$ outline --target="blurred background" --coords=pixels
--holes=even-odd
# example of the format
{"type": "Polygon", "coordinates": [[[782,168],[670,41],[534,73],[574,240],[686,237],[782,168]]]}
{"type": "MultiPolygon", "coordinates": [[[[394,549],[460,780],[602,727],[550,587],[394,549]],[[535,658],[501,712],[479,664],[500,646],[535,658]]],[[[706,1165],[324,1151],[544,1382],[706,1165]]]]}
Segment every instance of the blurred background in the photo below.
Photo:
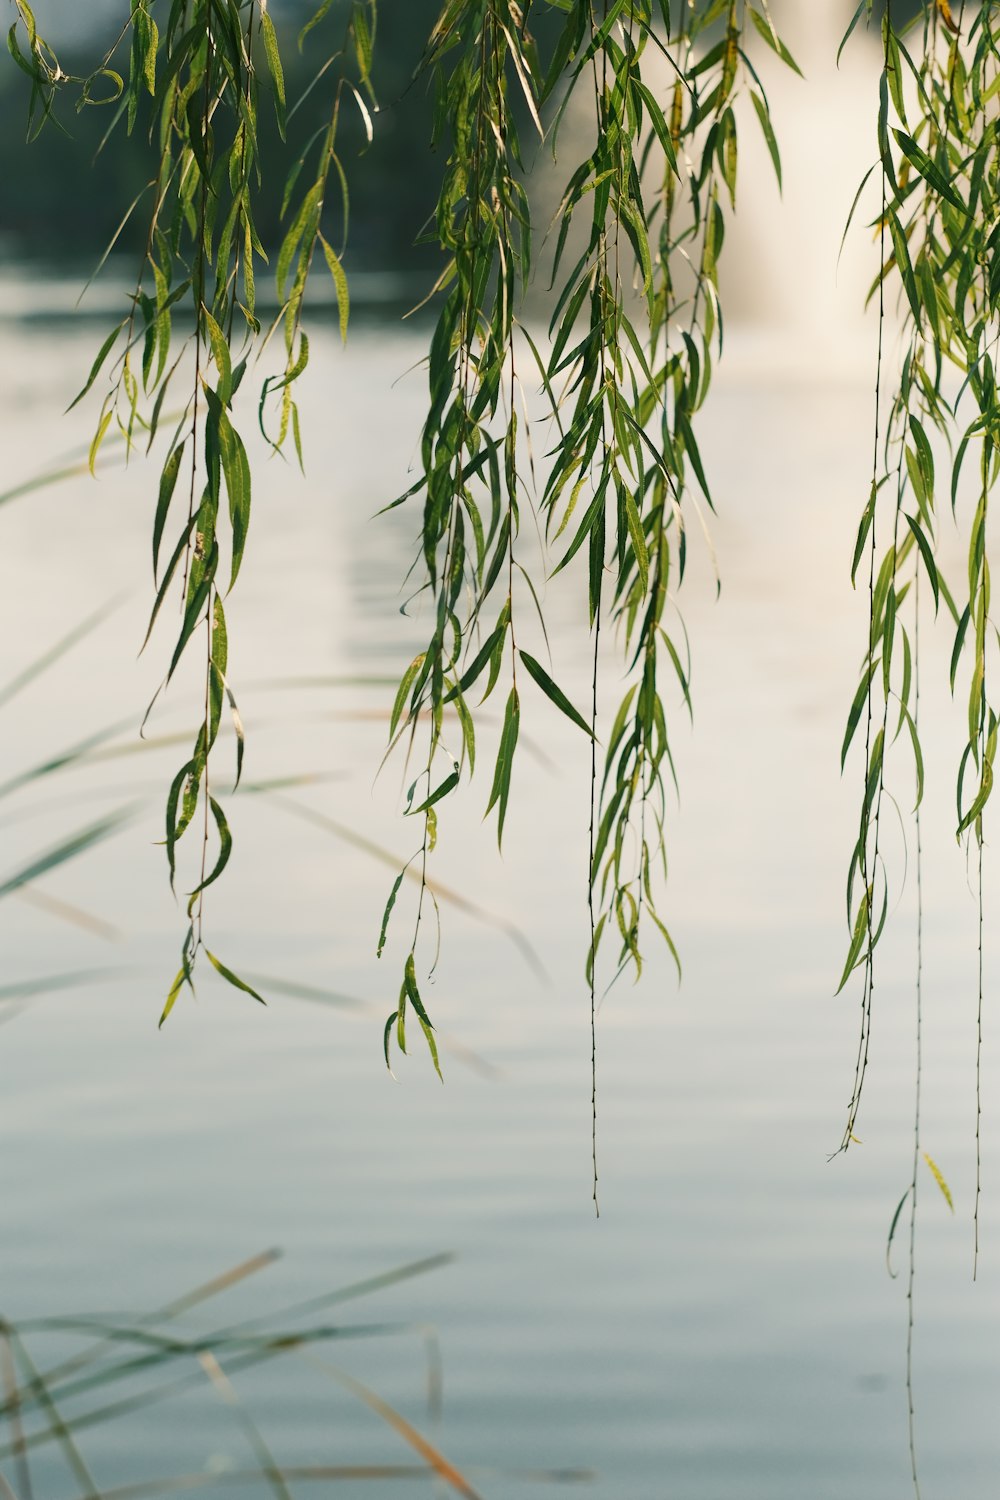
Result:
{"type": "MultiPolygon", "coordinates": [[[[145,176],[142,133],[115,133],[91,167],[107,118],[89,110],[23,146],[26,97],[12,63],[0,76],[5,185],[0,212],[0,392],[4,460],[0,512],[0,935],[0,1315],[0,1474],[19,1498],[171,1492],[542,1497],[564,1488],[601,1500],[889,1500],[912,1493],[907,1448],[905,1214],[886,1271],[886,1237],[911,1172],[915,1052],[915,847],[894,824],[885,848],[897,904],[881,950],[870,1073],[855,1148],[834,1161],[853,1075],[860,995],[833,995],[845,952],[843,893],[862,771],[839,772],[839,748],[866,632],[866,605],[848,581],[856,528],[870,478],[876,326],[862,311],[878,252],[862,215],[838,267],[837,249],[856,186],[874,158],[879,45],[860,29],[835,67],[848,3],[774,6],[805,82],[758,52],[785,164],[781,197],[754,120],[744,121],[738,218],[726,246],[727,344],[699,434],[719,510],[711,526],[723,584],[717,601],[708,550],[696,544],[678,605],[692,640],[694,726],[672,705],[679,799],[671,814],[667,916],[685,972],[653,950],[641,985],[613,988],[598,1013],[600,1222],[591,1207],[589,1003],[583,976],[589,750],[574,726],[528,697],[502,860],[479,777],[443,815],[434,873],[441,887],[442,957],[426,995],[442,1040],[443,1088],[419,1046],[388,1078],[380,1050],[415,912],[405,885],[385,956],[374,958],[382,910],[397,868],[414,851],[399,763],[377,775],[397,676],[421,643],[423,623],[399,612],[420,520],[406,508],[372,519],[413,480],[423,407],[425,327],[399,321],[401,302],[434,279],[438,254],[418,239],[438,181],[424,84],[410,82],[435,4],[383,3],[378,41],[376,141],[353,171],[348,266],[361,312],[343,349],[329,309],[311,315],[312,360],[301,389],[306,476],[254,443],[255,524],[229,617],[232,679],[248,732],[245,788],[225,799],[235,837],[233,861],[207,907],[211,947],[266,995],[267,1009],[210,977],[155,1031],[185,926],[168,888],[161,838],[163,797],[197,720],[197,681],[181,674],[138,739],[138,725],[163,673],[168,628],[137,658],[151,601],[148,540],[159,468],[106,446],[96,482],[84,471],[96,409],[70,406],[135,274],[133,230],[79,306],[79,291],[145,176]],[[12,1406],[10,1370],[43,1373],[12,1406]],[[260,1264],[183,1301],[258,1253],[260,1264]],[[277,1360],[264,1335],[294,1329],[277,1360]]],[[[951,648],[924,611],[924,1144],[948,1181],[955,1211],[921,1168],[914,1343],[918,1451],[926,1500],[982,1500],[997,1474],[997,1042],[995,962],[988,952],[980,1280],[971,1283],[975,1108],[976,910],[965,854],[954,842],[953,783],[964,732],[946,689],[951,648]]],[[[556,677],[578,703],[587,698],[586,611],[536,557],[556,677]]],[[[113,39],[121,5],[36,4],[66,70],[113,39]]],[[[297,62],[293,35],[309,7],[274,5],[293,97],[327,54],[297,62]]],[[[617,703],[622,667],[608,641],[603,710],[617,703]]],[[[895,786],[904,817],[914,795],[905,754],[895,786]]],[[[944,558],[960,570],[959,542],[943,527],[944,558]]],[[[484,713],[483,766],[500,725],[484,713]]],[[[278,190],[261,219],[278,238],[278,190]]],[[[316,128],[308,107],[294,121],[300,141],[316,128]]],[[[248,389],[241,430],[253,433],[255,393],[248,389]]]]}

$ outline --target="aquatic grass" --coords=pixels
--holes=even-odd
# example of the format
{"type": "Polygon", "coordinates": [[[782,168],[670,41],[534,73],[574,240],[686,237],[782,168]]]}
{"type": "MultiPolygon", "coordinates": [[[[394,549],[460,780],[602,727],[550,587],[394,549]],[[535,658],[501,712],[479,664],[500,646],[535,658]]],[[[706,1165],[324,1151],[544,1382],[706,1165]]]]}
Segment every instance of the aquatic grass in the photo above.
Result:
{"type": "MultiPolygon", "coordinates": [[[[72,451],[66,461],[53,467],[42,469],[16,484],[0,491],[0,506],[4,505],[52,486],[91,475],[90,454],[90,445],[86,444],[82,449],[72,451]]],[[[122,467],[126,466],[128,455],[126,441],[121,433],[111,433],[106,440],[105,449],[120,450],[120,462],[122,467]]]]}
{"type": "MultiPolygon", "coordinates": [[[[52,779],[110,762],[148,757],[187,741],[183,731],[135,738],[133,720],[120,720],[93,732],[0,783],[0,801],[7,809],[0,817],[5,826],[52,810],[56,802],[48,788],[52,779]],[[39,785],[48,793],[41,804],[27,807],[16,794],[39,785]]],[[[131,782],[132,801],[61,838],[51,848],[33,855],[0,881],[0,896],[17,895],[50,915],[105,940],[117,940],[120,931],[103,917],[36,887],[35,881],[87,852],[132,822],[146,803],[137,796],[144,788],[131,782]]],[[[396,868],[398,855],[346,824],[289,797],[288,793],[330,784],[345,777],[347,772],[315,771],[290,773],[260,780],[241,782],[240,795],[261,799],[334,835],[384,866],[396,868]]],[[[0,690],[0,708],[46,676],[74,648],[86,640],[112,613],[119,600],[90,614],[35,657],[0,690]]],[[[33,1000],[46,994],[114,976],[115,970],[82,969],[49,976],[38,976],[0,986],[0,1021],[11,1021],[33,1000]]],[[[506,934],[537,976],[546,974],[533,948],[519,928],[448,887],[434,883],[435,898],[506,934]]],[[[328,688],[383,688],[390,679],[355,675],[340,677],[317,674],[290,682],[269,680],[257,684],[260,692],[295,690],[309,695],[328,688]]],[[[286,976],[251,979],[252,988],[273,986],[274,992],[327,1004],[359,1008],[371,1014],[371,1003],[300,984],[286,976]]],[[[483,1076],[494,1076],[492,1066],[455,1038],[446,1037],[442,1045],[483,1076]]],[[[358,721],[385,718],[383,710],[348,707],[336,710],[314,710],[322,716],[335,715],[358,721]]],[[[75,809],[91,794],[106,802],[109,793],[103,789],[87,791],[76,787],[65,799],[75,809]]],[[[265,728],[268,721],[262,718],[257,729],[265,728]]],[[[286,714],[276,722],[287,725],[286,714]]]]}
{"type": "MultiPolygon", "coordinates": [[[[55,801],[48,788],[53,779],[108,762],[148,757],[187,741],[184,732],[167,732],[135,738],[133,720],[119,720],[85,736],[0,783],[0,821],[9,824],[53,808],[55,801]],[[48,793],[43,803],[28,807],[16,794],[38,785],[48,793]]],[[[50,848],[33,855],[0,881],[0,897],[15,894],[61,920],[109,941],[119,936],[117,929],[103,917],[35,887],[36,880],[85,853],[133,821],[146,803],[137,796],[143,787],[132,782],[133,800],[63,837],[50,848]]],[[[345,822],[333,818],[289,797],[289,793],[335,782],[347,773],[328,770],[290,773],[262,780],[242,781],[239,795],[257,797],[334,835],[388,868],[397,867],[397,855],[345,822]]],[[[91,636],[121,602],[116,600],[89,615],[42,651],[0,690],[0,707],[4,707],[33,684],[43,680],[68,653],[91,636]]],[[[545,976],[539,958],[519,928],[457,892],[434,883],[435,898],[504,933],[514,943],[536,975],[545,976]]],[[[320,674],[289,681],[258,683],[260,693],[294,690],[310,695],[327,688],[380,689],[389,679],[354,675],[344,678],[320,674]]],[[[0,991],[0,1002],[16,997],[22,1003],[5,1008],[4,1019],[12,1019],[28,998],[44,992],[33,979],[0,991]]],[[[359,721],[384,718],[383,710],[352,706],[314,712],[359,721]]],[[[67,797],[75,810],[87,794],[77,788],[67,797]]],[[[73,982],[86,983],[92,972],[84,969],[73,982]]],[[[456,1039],[448,1043],[452,1051],[467,1052],[456,1039]]],[[[486,1074],[490,1067],[479,1059],[471,1064],[486,1074]]],[[[59,989],[72,981],[65,977],[54,981],[59,989]]],[[[287,725],[287,715],[282,714],[276,722],[287,725]]],[[[267,718],[259,720],[258,729],[267,727],[267,718]]],[[[107,792],[94,792],[103,802],[107,792]]]]}
{"type": "MultiPolygon", "coordinates": [[[[433,1418],[440,1400],[440,1354],[434,1329],[406,1320],[359,1323],[315,1323],[315,1315],[447,1266],[450,1254],[433,1255],[292,1304],[269,1308],[235,1324],[218,1324],[200,1333],[178,1330],[177,1322],[272,1264],[281,1253],[271,1248],[160,1307],[140,1315],[87,1314],[0,1321],[1,1422],[7,1424],[8,1440],[0,1443],[0,1463],[10,1463],[10,1480],[0,1471],[0,1482],[19,1500],[33,1500],[33,1476],[46,1452],[58,1447],[83,1493],[95,1500],[187,1492],[219,1485],[260,1485],[285,1498],[290,1484],[382,1479],[439,1479],[453,1492],[475,1500],[480,1493],[429,1436],[370,1387],[344,1370],[308,1353],[332,1342],[418,1336],[427,1346],[428,1411],[433,1418]],[[235,1376],[263,1363],[303,1356],[368,1409],[421,1458],[420,1464],[336,1464],[286,1465],[277,1461],[247,1400],[240,1394],[235,1376]],[[199,1386],[214,1391],[251,1451],[254,1466],[225,1472],[168,1474],[101,1489],[90,1470],[105,1427],[199,1386]],[[81,1348],[55,1365],[42,1368],[30,1348],[44,1336],[80,1339],[81,1348]],[[125,1392],[109,1400],[116,1388],[125,1392]]],[[[493,1471],[509,1478],[577,1482],[590,1476],[575,1470],[529,1471],[493,1471]]]]}
{"type": "MultiPolygon", "coordinates": [[[[46,648],[0,688],[0,708],[4,707],[19,694],[44,675],[52,666],[102,625],[122,603],[124,596],[119,596],[96,609],[75,625],[57,641],[46,648]]],[[[38,480],[38,486],[48,486],[52,480],[44,476],[38,480]]]]}
{"type": "Polygon", "coordinates": [[[9,982],[0,986],[0,1021],[10,1019],[13,1013],[19,1011],[36,998],[79,986],[107,980],[116,972],[105,968],[91,968],[44,975],[36,975],[29,979],[9,982]]]}
{"type": "MultiPolygon", "coordinates": [[[[35,888],[34,882],[61,866],[76,859],[124,828],[135,818],[137,803],[123,804],[58,841],[43,853],[36,853],[0,879],[0,898],[15,894],[59,918],[106,937],[115,930],[101,918],[35,888]]],[[[95,631],[116,611],[122,599],[114,599],[88,614],[52,644],[45,647],[0,688],[0,709],[7,709],[17,697],[43,678],[59,662],[95,631]]],[[[116,723],[85,737],[60,752],[7,778],[0,786],[0,802],[58,772],[77,767],[94,748],[104,744],[122,730],[124,723],[116,723]]]]}
{"type": "MultiPolygon", "coordinates": [[[[115,938],[117,930],[102,917],[35,886],[44,876],[84,855],[134,822],[139,804],[133,801],[119,806],[63,836],[45,850],[33,854],[0,877],[0,899],[15,895],[63,922],[70,923],[106,940],[115,938]]],[[[68,748],[8,778],[0,787],[0,802],[56,774],[82,765],[88,753],[120,732],[122,724],[115,724],[84,738],[68,748]]],[[[19,694],[40,678],[108,616],[112,608],[103,608],[88,617],[16,674],[0,692],[0,707],[6,707],[19,694]]],[[[21,986],[23,993],[34,991],[34,979],[21,986]]],[[[15,819],[9,814],[0,821],[8,824],[15,819]]],[[[7,1011],[4,1019],[10,1019],[12,1012],[7,1011]]],[[[64,978],[59,986],[70,981],[64,978]]]]}
{"type": "MultiPolygon", "coordinates": [[[[437,902],[448,905],[477,921],[502,933],[514,946],[537,979],[548,983],[548,971],[530,940],[518,925],[494,913],[452,887],[427,876],[421,866],[414,870],[412,860],[397,876],[386,915],[391,914],[391,908],[403,880],[411,882],[437,902]]],[[[248,794],[259,794],[288,815],[306,822],[354,848],[389,868],[398,870],[398,855],[353,827],[266,785],[258,790],[252,784],[245,789],[248,794]]],[[[385,940],[386,919],[384,915],[381,941],[385,940]]]]}
{"type": "MultiPolygon", "coordinates": [[[[116,928],[104,918],[36,886],[47,875],[86,854],[133,822],[140,807],[137,801],[122,803],[60,838],[48,848],[29,856],[0,877],[0,899],[14,895],[62,922],[74,925],[107,941],[118,936],[116,928]]],[[[7,709],[16,698],[51,671],[54,666],[105,622],[121,601],[115,599],[85,617],[51,645],[46,647],[0,688],[0,709],[7,709]]],[[[91,752],[115,737],[126,726],[120,721],[87,736],[59,752],[9,777],[0,786],[0,804],[64,771],[80,768],[91,752]]],[[[0,1002],[39,993],[36,979],[14,983],[0,990],[0,1002]]],[[[90,971],[81,971],[77,976],[65,975],[52,980],[56,988],[88,981],[90,971]]],[[[5,807],[0,822],[8,826],[28,810],[16,803],[12,812],[5,807]]],[[[9,1021],[20,1007],[7,1006],[0,1014],[9,1021]]]]}

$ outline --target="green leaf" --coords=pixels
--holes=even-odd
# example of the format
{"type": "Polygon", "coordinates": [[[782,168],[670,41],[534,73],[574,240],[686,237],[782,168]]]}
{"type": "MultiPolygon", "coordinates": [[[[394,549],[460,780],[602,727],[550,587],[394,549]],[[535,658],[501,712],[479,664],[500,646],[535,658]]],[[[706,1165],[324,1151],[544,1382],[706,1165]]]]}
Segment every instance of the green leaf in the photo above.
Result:
{"type": "Polygon", "coordinates": [[[404,868],[395,879],[384,910],[378,942],[377,951],[377,957],[381,957],[387,938],[388,926],[398,893],[406,872],[404,868]]]}
{"type": "Polygon", "coordinates": [[[801,70],[788,50],[768,20],[751,6],[750,11],[751,19],[756,29],[770,48],[777,53],[785,64],[801,77],[803,76],[801,70]]]}
{"type": "Polygon", "coordinates": [[[298,42],[298,50],[302,52],[304,41],[309,32],[323,20],[331,7],[333,0],[323,0],[318,8],[299,33],[298,42]]]}
{"type": "Polygon", "coordinates": [[[939,606],[940,594],[937,568],[929,542],[918,521],[907,513],[905,518],[918,545],[930,583],[934,599],[936,614],[939,606]]]}
{"type": "Polygon", "coordinates": [[[355,52],[360,78],[366,85],[370,85],[370,77],[373,53],[372,41],[364,5],[361,0],[355,0],[352,13],[351,27],[355,44],[355,52]]]}
{"type": "Polygon", "coordinates": [[[224,964],[210,951],[206,947],[205,952],[210,962],[219,974],[232,986],[249,995],[263,1005],[267,1003],[264,999],[254,988],[244,981],[224,964]]]}
{"type": "Polygon", "coordinates": [[[404,982],[403,987],[406,997],[413,1006],[415,1011],[420,1019],[429,1026],[431,1025],[429,1016],[423,1005],[416,982],[415,971],[415,954],[411,951],[407,957],[404,967],[404,982]]]}
{"type": "Polygon", "coordinates": [[[203,316],[218,374],[218,380],[216,392],[219,399],[225,407],[230,404],[232,388],[232,367],[228,342],[218,324],[209,312],[205,309],[203,316]]]}
{"type": "Polygon", "coordinates": [[[518,653],[525,667],[530,675],[553,704],[591,738],[595,738],[591,726],[575,708],[570,701],[537,660],[520,648],[518,653]]]}
{"type": "Polygon", "coordinates": [[[863,710],[867,702],[870,686],[879,662],[872,660],[867,665],[851,705],[841,751],[841,770],[843,770],[846,760],[847,754],[863,710]]]}
{"type": "Polygon", "coordinates": [[[841,56],[845,47],[860,19],[866,12],[870,13],[872,0],[859,0],[857,7],[840,43],[836,57],[836,62],[838,69],[841,56]]]}
{"type": "Polygon", "coordinates": [[[639,584],[644,595],[647,591],[649,570],[648,553],[641,522],[633,494],[627,490],[624,497],[626,522],[629,535],[631,539],[639,576],[639,584]]]}
{"type": "Polygon", "coordinates": [[[893,247],[895,260],[914,319],[919,328],[921,320],[921,305],[918,293],[905,233],[894,210],[888,209],[887,220],[893,247]]]}
{"type": "Polygon", "coordinates": [[[894,128],[893,132],[900,147],[924,179],[933,187],[936,192],[964,214],[968,215],[969,209],[952,184],[940,169],[906,131],[894,128]]]}
{"type": "Polygon", "coordinates": [[[460,694],[464,695],[475,682],[495,654],[502,646],[506,638],[506,633],[509,623],[509,610],[506,605],[501,612],[497,625],[471,663],[461,676],[456,686],[445,695],[444,702],[449,702],[460,694]]]}
{"type": "Polygon", "coordinates": [[[637,76],[632,82],[636,93],[642,101],[648,114],[655,134],[670,168],[676,176],[678,172],[675,150],[668,126],[658,103],[652,92],[637,76]]]}
{"type": "Polygon", "coordinates": [[[892,1269],[891,1260],[891,1249],[898,1223],[903,1209],[912,1191],[912,1187],[907,1187],[898,1204],[892,1219],[887,1239],[886,1250],[886,1266],[891,1277],[895,1278],[897,1273],[892,1269]]]}
{"type": "Polygon", "coordinates": [[[158,1024],[160,1030],[171,1012],[185,982],[190,982],[188,968],[182,965],[172,983],[162,1012],[158,1024]]]}
{"type": "Polygon", "coordinates": [[[459,764],[455,763],[454,769],[420,805],[407,811],[409,815],[416,815],[425,812],[454,789],[459,784],[460,776],[459,764]]]}
{"type": "Polygon", "coordinates": [[[502,836],[510,789],[512,767],[519,729],[519,701],[516,687],[512,687],[507,700],[501,737],[495,768],[493,784],[486,814],[499,802],[498,829],[498,846],[502,848],[502,836]]]}
{"type": "Polygon", "coordinates": [[[426,653],[421,652],[412,661],[403,676],[398,687],[390,718],[389,737],[394,735],[401,716],[406,699],[415,679],[423,666],[426,658],[426,653]]]}
{"type": "Polygon", "coordinates": [[[398,1008],[388,1018],[385,1024],[383,1045],[384,1053],[387,1069],[392,1073],[389,1051],[390,1040],[393,1028],[398,1022],[400,1015],[398,1008]]]}
{"type": "Polygon", "coordinates": [[[438,1050],[432,1027],[429,1021],[418,1013],[418,1017],[431,1057],[434,1068],[440,1081],[444,1082],[442,1070],[440,1064],[438,1050]]]}
{"type": "Polygon", "coordinates": [[[159,548],[170,504],[177,482],[185,444],[183,442],[173,448],[165,461],[161,476],[157,506],[154,520],[152,546],[154,583],[157,577],[159,548]]]}
{"type": "Polygon", "coordinates": [[[232,847],[232,836],[223,810],[215,798],[209,796],[209,802],[219,838],[220,846],[215,866],[194,889],[189,895],[188,916],[192,914],[196,900],[202,891],[217,880],[225,868],[230,858],[232,847]]]}
{"type": "Polygon", "coordinates": [[[771,159],[779,189],[782,190],[782,170],[779,149],[771,121],[769,109],[763,98],[755,91],[750,89],[751,98],[771,159]]]}
{"type": "Polygon", "coordinates": [[[982,766],[979,789],[974,800],[960,822],[957,831],[959,837],[967,829],[973,825],[983,812],[992,792],[994,775],[992,765],[989,759],[984,759],[982,766]]]}
{"type": "Polygon", "coordinates": [[[113,417],[113,409],[109,407],[102,415],[90,446],[88,457],[88,468],[93,477],[96,473],[96,462],[99,449],[113,417]]]}
{"type": "Polygon", "coordinates": [[[916,724],[904,703],[901,711],[903,720],[907,726],[911,741],[914,758],[916,781],[916,793],[914,810],[921,805],[924,789],[924,768],[922,752],[919,740],[916,724]]]}
{"type": "Polygon", "coordinates": [[[249,527],[251,506],[251,470],[244,445],[216,392],[205,386],[205,395],[217,435],[219,458],[226,486],[230,521],[232,532],[232,560],[228,591],[232,590],[239,572],[244,554],[249,527]]]}
{"type": "Polygon", "coordinates": [[[326,262],[334,283],[338,308],[340,332],[342,341],[346,343],[349,314],[349,288],[347,278],[340,259],[323,236],[318,235],[326,262]]]}
{"type": "Polygon", "coordinates": [[[843,989],[850,975],[861,960],[862,950],[868,930],[869,914],[871,899],[871,886],[863,895],[858,908],[848,953],[841,978],[835,993],[839,994],[843,989]]]}
{"type": "Polygon", "coordinates": [[[124,325],[123,323],[119,323],[108,336],[102,345],[95,359],[85,384],[66,411],[72,410],[85,395],[89,392],[108,355],[114,346],[124,325]]]}
{"type": "Polygon", "coordinates": [[[266,56],[275,91],[275,109],[279,132],[284,140],[286,117],[285,84],[279,49],[274,27],[269,14],[265,7],[261,5],[260,12],[261,26],[266,56]]]}

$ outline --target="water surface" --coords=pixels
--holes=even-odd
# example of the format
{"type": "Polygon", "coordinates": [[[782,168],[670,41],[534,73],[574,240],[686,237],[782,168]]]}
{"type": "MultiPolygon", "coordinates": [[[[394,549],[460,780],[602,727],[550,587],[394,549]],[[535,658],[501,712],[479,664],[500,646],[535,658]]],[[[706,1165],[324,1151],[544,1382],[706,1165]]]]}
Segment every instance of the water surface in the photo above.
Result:
{"type": "MultiPolygon", "coordinates": [[[[587,743],[531,695],[501,860],[483,814],[488,773],[444,815],[435,874],[526,935],[545,962],[543,982],[500,928],[443,907],[443,957],[426,997],[446,1042],[443,1089],[418,1046],[391,1081],[379,1054],[413,914],[409,896],[381,961],[374,947],[392,872],[323,826],[260,794],[231,799],[235,859],[207,906],[211,947],[270,993],[267,1011],[209,977],[157,1035],[156,1021],[184,929],[159,846],[163,796],[182,749],[100,761],[5,802],[5,867],[133,795],[142,807],[132,826],[42,888],[115,926],[112,944],[11,897],[1,907],[6,977],[106,965],[110,977],[37,1002],[0,1031],[0,1283],[6,1316],[153,1307],[270,1244],[285,1257],[188,1325],[252,1314],[444,1250],[454,1262],[339,1311],[344,1320],[432,1324],[441,1342],[446,1400],[438,1427],[424,1414],[424,1336],[414,1332],[342,1344],[326,1352],[424,1427],[490,1500],[553,1493],[510,1469],[592,1470],[578,1489],[596,1500],[893,1500],[907,1493],[904,1278],[891,1282],[882,1259],[889,1221],[911,1171],[914,971],[913,872],[885,941],[861,1146],[834,1162],[854,1065],[857,994],[832,997],[844,951],[843,886],[860,771],[841,783],[837,755],[866,625],[846,576],[866,478],[871,400],[866,369],[807,380],[748,334],[736,334],[701,432],[722,515],[713,528],[724,584],[719,602],[700,547],[681,601],[694,652],[695,726],[673,705],[681,801],[671,817],[668,916],[685,963],[683,985],[654,950],[642,986],[617,985],[601,1006],[598,1035],[601,1220],[591,1210],[588,998],[584,987],[587,743]],[[268,991],[268,974],[352,998],[356,1006],[311,1003],[268,991]]],[[[317,771],[327,778],[288,794],[298,804],[407,858],[416,838],[400,817],[401,765],[373,778],[384,744],[391,679],[419,647],[421,624],[398,613],[418,516],[371,517],[409,482],[423,395],[418,339],[394,329],[360,330],[347,353],[319,327],[302,399],[308,473],[259,454],[250,549],[230,611],[231,671],[248,729],[248,780],[317,771]]],[[[926,1495],[979,1500],[996,1470],[997,1162],[996,1023],[987,1020],[984,1248],[978,1285],[970,1284],[976,914],[952,831],[951,770],[963,730],[947,709],[944,643],[928,660],[928,762],[925,1142],[955,1194],[954,1219],[927,1174],[922,1182],[917,1299],[917,1392],[926,1495]]],[[[125,596],[100,629],[2,713],[4,777],[120,718],[129,743],[165,665],[165,634],[137,661],[149,601],[148,538],[156,472],[108,458],[105,472],[19,498],[0,510],[0,680],[104,600],[125,596]]],[[[94,328],[6,323],[2,380],[7,480],[30,476],[90,436],[86,410],[60,419],[93,355],[94,328]]],[[[281,1462],[408,1462],[402,1441],[312,1364],[294,1359],[235,1378],[281,1462]]],[[[101,1484],[250,1462],[245,1442],[208,1385],[101,1430],[88,1451],[101,1484]]],[[[583,702],[587,664],[579,609],[555,581],[546,592],[556,676],[583,702]]],[[[179,681],[150,725],[155,734],[194,728],[192,681],[179,681]]],[[[429,1481],[342,1484],[330,1493],[433,1493],[429,1481]]],[[[44,1494],[80,1492],[53,1459],[44,1494]]],[[[603,697],[610,712],[619,687],[609,655],[603,697]]]]}

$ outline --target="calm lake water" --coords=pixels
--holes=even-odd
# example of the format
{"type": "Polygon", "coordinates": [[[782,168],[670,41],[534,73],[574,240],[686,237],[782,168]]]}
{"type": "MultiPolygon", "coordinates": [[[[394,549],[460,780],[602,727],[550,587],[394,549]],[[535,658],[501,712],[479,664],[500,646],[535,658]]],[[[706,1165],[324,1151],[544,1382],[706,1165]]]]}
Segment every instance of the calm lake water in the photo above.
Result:
{"type": "MultiPolygon", "coordinates": [[[[483,922],[444,905],[442,962],[426,996],[446,1042],[442,1088],[418,1046],[392,1082],[381,1063],[381,1022],[392,1007],[413,907],[405,892],[388,953],[373,954],[393,869],[348,842],[344,829],[406,859],[416,839],[400,818],[402,766],[391,763],[377,780],[394,677],[418,647],[421,624],[398,613],[417,518],[371,516],[408,484],[423,399],[419,335],[359,324],[346,351],[319,326],[302,398],[308,473],[259,452],[252,538],[230,617],[231,672],[248,730],[247,780],[317,773],[313,785],[229,799],[235,856],[207,907],[211,947],[270,994],[267,1010],[210,977],[155,1030],[184,929],[157,841],[179,746],[96,759],[3,798],[5,872],[112,807],[137,802],[135,821],[89,855],[38,883],[42,895],[81,908],[115,929],[101,936],[14,896],[1,905],[5,983],[81,968],[104,971],[85,985],[36,1000],[0,1031],[0,1309],[13,1321],[66,1312],[139,1316],[271,1245],[282,1259],[176,1323],[187,1331],[229,1325],[444,1251],[450,1263],[312,1318],[347,1325],[408,1324],[232,1374],[279,1464],[414,1464],[414,1451],[322,1363],[362,1380],[425,1432],[488,1500],[534,1500],[562,1485],[598,1500],[893,1500],[909,1492],[905,1397],[906,1281],[886,1274],[885,1236],[910,1172],[914,1045],[913,867],[884,943],[871,1067],[856,1149],[834,1161],[853,1071],[858,994],[833,995],[844,953],[843,890],[860,770],[839,780],[838,750],[866,624],[847,575],[869,458],[870,380],[865,351],[833,373],[737,329],[701,431],[721,513],[713,529],[724,585],[719,602],[700,545],[681,602],[694,650],[694,730],[676,704],[673,723],[681,800],[671,817],[668,917],[685,965],[683,985],[655,950],[641,986],[618,985],[601,1006],[598,1037],[601,1221],[590,1207],[590,1035],[584,982],[587,743],[537,695],[527,698],[503,859],[483,815],[489,772],[444,815],[434,873],[497,919],[483,922]],[[426,1412],[426,1327],[437,1331],[445,1387],[440,1418],[426,1412]],[[543,981],[497,922],[517,928],[543,957],[543,981]],[[325,993],[323,1003],[269,988],[268,975],[325,993]]],[[[975,907],[952,831],[952,778],[963,726],[948,708],[945,641],[928,651],[924,1144],[949,1179],[954,1217],[927,1172],[921,1178],[915,1347],[918,1432],[925,1497],[974,1500],[995,1491],[1000,1204],[995,956],[988,958],[982,1258],[973,1286],[975,907]]],[[[165,634],[137,661],[147,610],[153,466],[121,468],[110,449],[99,482],[82,476],[0,506],[0,682],[107,599],[119,601],[109,619],[1,713],[2,780],[121,720],[113,745],[129,746],[169,651],[165,634]]],[[[101,327],[7,318],[1,370],[6,483],[30,477],[88,439],[91,411],[60,417],[89,366],[101,327]]],[[[207,1376],[185,1393],[78,1436],[101,1487],[196,1471],[221,1478],[202,1494],[233,1494],[224,1474],[256,1462],[245,1432],[207,1376]]],[[[587,657],[579,613],[558,579],[545,591],[556,676],[583,702],[587,657]]],[[[414,1477],[291,1485],[292,1494],[432,1495],[435,1482],[414,1477]]],[[[150,734],[194,733],[195,687],[180,680],[156,712],[150,734]]],[[[86,1494],[52,1444],[38,1461],[35,1495],[86,1494]]],[[[72,1336],[35,1333],[29,1348],[43,1366],[78,1347],[72,1336]]],[[[8,279],[2,305],[13,315],[32,293],[8,279]]],[[[618,669],[609,654],[603,704],[613,711],[618,669]]],[[[890,865],[899,886],[902,840],[890,834],[890,865]]],[[[900,758],[899,799],[910,798],[909,770],[900,758]]]]}

